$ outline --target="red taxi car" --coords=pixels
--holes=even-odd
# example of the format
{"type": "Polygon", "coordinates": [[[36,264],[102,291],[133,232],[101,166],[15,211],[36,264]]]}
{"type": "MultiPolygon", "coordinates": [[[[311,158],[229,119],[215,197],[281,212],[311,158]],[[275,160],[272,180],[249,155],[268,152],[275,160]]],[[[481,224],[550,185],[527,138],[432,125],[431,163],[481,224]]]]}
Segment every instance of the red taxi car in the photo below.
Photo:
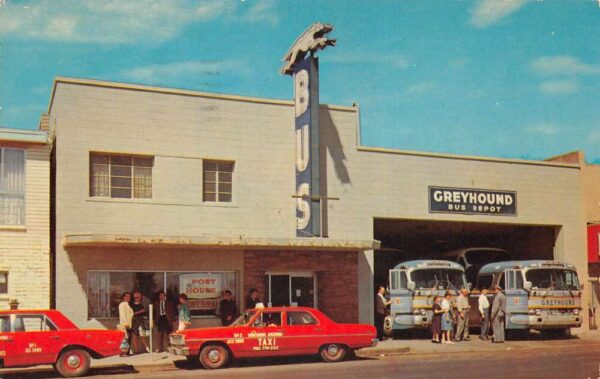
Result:
{"type": "Polygon", "coordinates": [[[206,369],[221,368],[235,358],[260,357],[320,354],[325,362],[335,362],[343,360],[352,350],[376,345],[378,341],[376,337],[376,330],[372,325],[356,324],[340,324],[333,321],[316,309],[300,307],[279,307],[248,310],[231,325],[226,327],[195,329],[180,331],[171,334],[169,353],[186,356],[191,361],[199,361],[206,369]]]}
{"type": "Polygon", "coordinates": [[[0,312],[0,367],[9,367],[30,366],[44,364],[53,364],[54,368],[62,375],[66,377],[82,376],[86,374],[91,362],[91,358],[101,358],[120,354],[120,344],[123,338],[123,332],[111,330],[81,330],[60,312],[55,310],[8,310],[0,312]]]}

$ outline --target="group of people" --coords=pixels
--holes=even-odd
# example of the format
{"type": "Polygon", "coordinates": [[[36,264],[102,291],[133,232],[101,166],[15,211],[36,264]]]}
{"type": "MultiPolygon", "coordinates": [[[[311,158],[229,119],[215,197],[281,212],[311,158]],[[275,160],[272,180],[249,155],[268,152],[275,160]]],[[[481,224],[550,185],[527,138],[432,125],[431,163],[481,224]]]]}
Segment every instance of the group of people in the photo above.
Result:
{"type": "MultiPolygon", "coordinates": [[[[122,296],[118,309],[119,315],[119,322],[118,329],[125,331],[125,337],[134,353],[140,351],[140,343],[147,353],[151,351],[147,339],[149,335],[149,303],[142,295],[141,291],[133,291],[133,301],[131,292],[125,292],[122,296]]],[[[190,311],[187,302],[187,295],[183,293],[179,295],[178,299],[177,312],[173,303],[167,300],[166,292],[160,291],[153,305],[153,316],[156,324],[158,349],[157,347],[156,351],[164,351],[169,344],[169,335],[176,326],[176,330],[183,330],[189,326],[191,320],[190,311]]]]}
{"type": "MultiPolygon", "coordinates": [[[[126,291],[122,296],[118,307],[119,321],[118,328],[125,332],[125,337],[131,347],[131,352],[138,352],[142,346],[146,351],[150,352],[148,341],[150,327],[149,322],[149,302],[140,291],[134,291],[132,299],[132,293],[126,291]]],[[[157,352],[165,351],[169,344],[169,334],[175,330],[179,331],[185,329],[191,325],[191,313],[188,304],[188,296],[182,292],[178,297],[177,309],[172,301],[168,300],[165,292],[161,290],[153,304],[153,315],[156,331],[157,352]]],[[[237,306],[230,290],[225,290],[222,294],[222,298],[217,309],[217,313],[223,326],[228,326],[234,322],[238,314],[237,306]]],[[[262,301],[258,298],[258,291],[252,288],[246,301],[246,308],[253,308],[262,301]]]]}
{"type": "MultiPolygon", "coordinates": [[[[470,314],[469,293],[468,289],[462,288],[456,302],[455,311],[452,305],[452,295],[448,290],[443,297],[435,296],[432,304],[433,317],[431,326],[432,338],[432,343],[444,343],[451,344],[462,341],[469,341],[469,318],[470,314]]],[[[482,321],[481,330],[479,338],[483,340],[489,339],[488,333],[491,319],[493,330],[492,343],[504,343],[504,321],[506,305],[506,298],[500,286],[495,286],[494,290],[496,294],[491,309],[487,295],[489,290],[483,289],[478,299],[478,310],[482,321]]],[[[385,298],[386,288],[380,285],[377,290],[375,313],[375,324],[377,331],[377,339],[384,340],[384,325],[387,307],[392,302],[385,298]]]]}
{"type": "MultiPolygon", "coordinates": [[[[433,317],[431,326],[432,338],[432,343],[446,343],[451,344],[462,341],[469,341],[469,319],[470,313],[469,296],[469,292],[466,288],[462,288],[456,302],[456,312],[452,309],[451,296],[450,292],[446,292],[444,297],[435,296],[433,300],[433,317]]],[[[490,312],[490,305],[487,296],[488,292],[487,289],[483,289],[478,299],[478,311],[482,321],[479,339],[488,340],[488,336],[490,320],[493,322],[493,343],[504,343],[504,336],[505,296],[500,286],[495,286],[494,290],[496,294],[490,312]]]]}

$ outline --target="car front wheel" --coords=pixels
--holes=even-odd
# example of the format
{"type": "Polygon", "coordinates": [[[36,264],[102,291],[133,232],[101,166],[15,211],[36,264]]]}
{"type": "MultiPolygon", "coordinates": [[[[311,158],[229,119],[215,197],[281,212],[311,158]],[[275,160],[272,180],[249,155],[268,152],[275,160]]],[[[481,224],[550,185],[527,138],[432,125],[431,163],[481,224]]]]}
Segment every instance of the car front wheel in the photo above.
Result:
{"type": "Polygon", "coordinates": [[[80,349],[70,349],[61,353],[55,365],[56,370],[64,377],[73,377],[84,376],[88,371],[90,366],[91,360],[89,353],[87,351],[80,349]]]}
{"type": "Polygon", "coordinates": [[[217,369],[222,367],[226,365],[229,359],[229,354],[226,348],[220,345],[206,345],[201,351],[199,357],[200,363],[207,369],[217,369]]]}
{"type": "Polygon", "coordinates": [[[333,344],[328,344],[323,346],[320,351],[320,355],[325,362],[338,362],[344,360],[348,351],[347,347],[337,344],[331,343],[333,344]]]}

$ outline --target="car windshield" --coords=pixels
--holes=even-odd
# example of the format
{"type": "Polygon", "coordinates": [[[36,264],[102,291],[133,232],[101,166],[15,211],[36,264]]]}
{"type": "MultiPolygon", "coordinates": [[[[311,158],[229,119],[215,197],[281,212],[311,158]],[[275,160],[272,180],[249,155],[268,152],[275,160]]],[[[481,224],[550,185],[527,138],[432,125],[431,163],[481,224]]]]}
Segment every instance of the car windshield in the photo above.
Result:
{"type": "Polygon", "coordinates": [[[411,280],[415,282],[416,288],[425,289],[435,288],[442,289],[459,289],[466,286],[465,276],[463,270],[437,268],[435,269],[430,268],[426,269],[418,269],[411,272],[411,280]]]}
{"type": "Polygon", "coordinates": [[[239,316],[231,325],[232,326],[240,326],[247,325],[250,320],[256,313],[256,311],[249,311],[251,312],[246,312],[239,316]]]}
{"type": "Polygon", "coordinates": [[[558,269],[529,269],[526,274],[526,280],[531,282],[533,288],[564,290],[579,290],[580,288],[577,274],[574,270],[558,269]]]}
{"type": "Polygon", "coordinates": [[[465,257],[468,264],[473,265],[481,265],[489,263],[505,261],[511,260],[511,257],[509,253],[505,251],[487,250],[481,249],[483,250],[473,250],[466,253],[465,257]]]}

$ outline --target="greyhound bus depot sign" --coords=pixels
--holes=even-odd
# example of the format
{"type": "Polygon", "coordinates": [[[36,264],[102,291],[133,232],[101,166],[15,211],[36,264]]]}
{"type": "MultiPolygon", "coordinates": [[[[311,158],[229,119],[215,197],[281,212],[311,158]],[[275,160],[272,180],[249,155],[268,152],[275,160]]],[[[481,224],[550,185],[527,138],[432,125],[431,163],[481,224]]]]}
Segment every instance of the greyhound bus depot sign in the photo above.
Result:
{"type": "Polygon", "coordinates": [[[516,192],[512,191],[486,190],[478,189],[469,189],[429,186],[429,213],[453,213],[477,215],[477,214],[488,215],[516,216],[516,211],[517,198],[516,192]]]}

